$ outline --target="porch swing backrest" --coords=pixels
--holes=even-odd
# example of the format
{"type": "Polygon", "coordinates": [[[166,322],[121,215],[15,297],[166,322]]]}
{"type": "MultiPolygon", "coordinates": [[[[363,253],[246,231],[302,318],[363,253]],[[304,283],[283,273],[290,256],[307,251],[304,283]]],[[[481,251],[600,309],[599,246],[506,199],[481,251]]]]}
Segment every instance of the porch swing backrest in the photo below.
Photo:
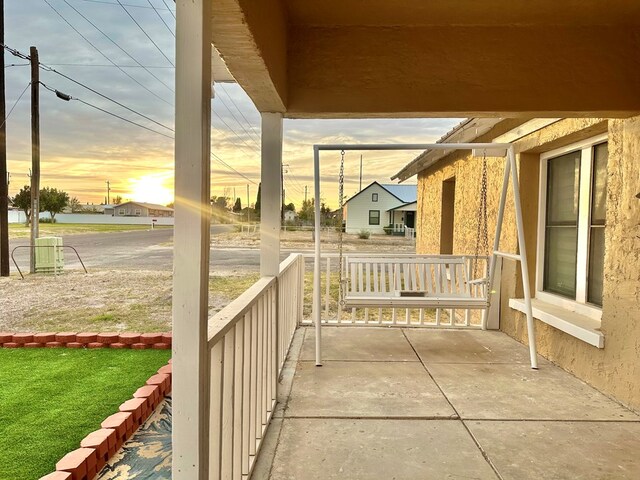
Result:
{"type": "MultiPolygon", "coordinates": [[[[478,261],[477,257],[461,256],[420,255],[407,257],[385,257],[345,256],[346,291],[344,295],[345,306],[350,307],[465,308],[484,308],[488,307],[487,296],[486,279],[470,279],[472,268],[478,261]]],[[[484,268],[486,272],[486,258],[484,268]]]]}

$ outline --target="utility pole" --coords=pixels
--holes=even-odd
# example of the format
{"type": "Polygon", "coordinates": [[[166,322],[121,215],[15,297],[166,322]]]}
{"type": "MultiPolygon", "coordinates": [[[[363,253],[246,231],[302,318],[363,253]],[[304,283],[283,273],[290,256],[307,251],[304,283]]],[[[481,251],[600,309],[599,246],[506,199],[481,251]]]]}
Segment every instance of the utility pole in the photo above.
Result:
{"type": "Polygon", "coordinates": [[[361,153],[360,158],[360,165],[359,184],[359,191],[363,190],[362,189],[362,180],[363,162],[363,156],[361,153]]]}
{"type": "Polygon", "coordinates": [[[305,184],[305,191],[304,196],[305,194],[304,200],[305,205],[307,201],[307,188],[308,188],[305,184]]]}
{"type": "Polygon", "coordinates": [[[247,222],[249,225],[250,221],[250,187],[248,183],[247,185],[247,222]]]}
{"type": "Polygon", "coordinates": [[[37,48],[31,45],[30,50],[31,82],[31,105],[32,149],[31,201],[31,218],[30,241],[32,247],[30,250],[30,272],[35,274],[35,248],[33,248],[35,242],[39,235],[40,174],[40,143],[39,120],[39,60],[37,48]]]}
{"type": "MultiPolygon", "coordinates": [[[[5,93],[5,49],[0,47],[0,60],[3,67],[0,72],[0,121],[3,123],[0,126],[0,276],[9,277],[9,251],[8,228],[8,185],[9,179],[8,174],[6,148],[6,116],[5,93]]],[[[4,0],[0,0],[0,43],[4,44],[4,0]]]]}
{"type": "Polygon", "coordinates": [[[106,181],[107,189],[107,199],[106,204],[109,205],[110,203],[110,181],[108,180],[106,181]]]}

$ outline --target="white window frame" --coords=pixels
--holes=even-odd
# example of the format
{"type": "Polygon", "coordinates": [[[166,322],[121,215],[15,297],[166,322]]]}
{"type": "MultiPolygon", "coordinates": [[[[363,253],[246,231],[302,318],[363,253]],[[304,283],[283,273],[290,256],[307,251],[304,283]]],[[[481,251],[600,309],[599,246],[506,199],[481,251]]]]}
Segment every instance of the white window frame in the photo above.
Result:
{"type": "Polygon", "coordinates": [[[588,240],[588,234],[590,223],[590,214],[593,156],[593,147],[609,140],[606,133],[570,145],[540,154],[540,175],[539,188],[536,275],[536,288],[535,297],[540,300],[566,309],[599,321],[602,315],[602,309],[595,305],[587,303],[587,276],[589,249],[588,240]],[[577,150],[581,151],[578,222],[578,240],[576,272],[576,299],[574,300],[549,292],[544,292],[544,274],[545,234],[547,206],[547,166],[548,160],[577,150]]]}
{"type": "Polygon", "coordinates": [[[378,193],[374,193],[376,192],[372,193],[372,203],[374,202],[378,202],[379,197],[378,193]]]}
{"type": "Polygon", "coordinates": [[[138,208],[137,207],[134,211],[134,215],[137,216],[141,216],[142,210],[138,208]]]}
{"type": "Polygon", "coordinates": [[[121,216],[125,216],[126,214],[126,213],[125,209],[121,209],[123,208],[119,209],[118,210],[118,215],[121,216]]]}

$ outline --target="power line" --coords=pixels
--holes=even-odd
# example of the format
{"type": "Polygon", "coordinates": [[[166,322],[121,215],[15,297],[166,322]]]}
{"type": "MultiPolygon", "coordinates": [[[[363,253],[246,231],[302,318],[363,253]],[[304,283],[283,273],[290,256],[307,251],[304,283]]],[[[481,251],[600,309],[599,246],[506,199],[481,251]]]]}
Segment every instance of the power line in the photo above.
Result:
{"type": "Polygon", "coordinates": [[[257,185],[256,182],[240,172],[230,165],[223,160],[218,156],[215,153],[211,152],[211,156],[221,164],[242,177],[246,180],[255,185],[257,185]]]}
{"type": "Polygon", "coordinates": [[[133,121],[114,113],[90,103],[78,98],[73,97],[69,95],[65,94],[58,90],[48,86],[42,82],[39,83],[46,89],[56,94],[57,97],[63,100],[67,101],[74,100],[107,114],[126,122],[144,129],[157,134],[173,140],[175,138],[171,136],[150,128],[146,126],[133,121]]]}
{"type": "MultiPolygon", "coordinates": [[[[129,107],[118,101],[65,74],[56,70],[45,64],[39,63],[40,67],[44,70],[54,73],[80,86],[105,99],[149,121],[170,131],[174,132],[174,129],[157,121],[150,117],[129,107]]],[[[7,46],[3,44],[1,45],[13,55],[22,58],[29,59],[29,56],[7,46]]]]}
{"type": "Polygon", "coordinates": [[[259,145],[259,139],[256,139],[252,137],[250,132],[246,129],[243,123],[239,120],[226,103],[222,97],[222,96],[217,97],[219,98],[221,102],[234,119],[240,126],[252,141],[256,142],[256,145],[259,145]]]}
{"type": "Polygon", "coordinates": [[[162,22],[173,37],[175,38],[175,34],[173,31],[165,21],[162,17],[159,12],[156,8],[151,2],[151,0],[147,0],[147,1],[156,14],[162,22]]]}
{"type": "Polygon", "coordinates": [[[245,121],[249,126],[250,128],[255,134],[258,139],[260,138],[259,132],[255,129],[254,125],[248,120],[234,100],[231,94],[229,94],[224,86],[222,83],[218,85],[220,86],[222,91],[224,92],[235,107],[245,121]]]}
{"type": "Polygon", "coordinates": [[[29,82],[21,93],[18,98],[9,111],[0,125],[0,129],[3,126],[11,115],[13,111],[31,84],[31,82],[29,82]]]}
{"type": "Polygon", "coordinates": [[[175,19],[176,17],[174,11],[171,9],[170,9],[165,0],[162,0],[162,1],[166,8],[170,13],[173,17],[175,19]]]}
{"type": "MultiPolygon", "coordinates": [[[[118,6],[118,3],[112,2],[113,1],[97,0],[81,0],[83,1],[93,3],[104,4],[118,6]]],[[[144,5],[124,4],[123,4],[123,5],[134,8],[140,8],[149,9],[152,8],[144,5]]],[[[164,5],[165,3],[166,10],[169,10],[173,15],[173,10],[170,9],[164,0],[163,1],[164,5]]],[[[160,10],[165,10],[162,8],[160,8],[160,10]]]]}
{"type": "MultiPolygon", "coordinates": [[[[110,63],[116,66],[116,63],[114,62],[96,46],[84,35],[69,22],[57,9],[50,4],[48,0],[43,0],[62,20],[80,36],[92,47],[106,59],[110,63]]],[[[170,105],[166,100],[158,95],[140,82],[123,69],[121,67],[117,67],[120,71],[136,83],[157,98],[166,103],[170,105]]]]}
{"type": "MultiPolygon", "coordinates": [[[[122,47],[106,33],[101,29],[93,22],[86,16],[72,5],[66,0],[64,0],[67,5],[99,32],[128,57],[132,60],[139,66],[143,68],[150,75],[159,82],[170,91],[173,93],[175,91],[146,67],[132,55],[126,50],[122,47]]],[[[110,60],[111,63],[115,65],[115,63],[110,60]]],[[[172,66],[167,68],[176,68],[172,66]]]]}
{"type": "MultiPolygon", "coordinates": [[[[56,66],[63,66],[86,67],[107,67],[111,68],[116,67],[126,68],[161,69],[175,69],[175,67],[169,66],[160,66],[138,65],[106,64],[84,63],[49,63],[49,65],[56,66]]],[[[27,65],[29,64],[22,64],[18,65],[7,65],[10,66],[14,66],[27,65]]]]}
{"type": "Polygon", "coordinates": [[[164,52],[157,44],[149,35],[146,31],[131,14],[127,9],[120,1],[121,0],[116,0],[117,2],[122,8],[143,33],[152,43],[155,47],[164,57],[172,66],[176,66],[174,64],[164,52]]]}

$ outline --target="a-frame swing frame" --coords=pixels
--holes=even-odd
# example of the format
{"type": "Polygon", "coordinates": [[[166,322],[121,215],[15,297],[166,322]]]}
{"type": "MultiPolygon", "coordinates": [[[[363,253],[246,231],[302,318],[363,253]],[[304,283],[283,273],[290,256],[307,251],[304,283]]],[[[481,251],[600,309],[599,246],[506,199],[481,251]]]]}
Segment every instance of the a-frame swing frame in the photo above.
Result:
{"type": "Polygon", "coordinates": [[[491,300],[497,256],[520,261],[527,323],[527,332],[530,356],[531,368],[538,369],[535,332],[532,308],[524,229],[518,175],[514,147],[509,143],[436,143],[434,144],[317,144],[313,146],[314,154],[314,188],[315,210],[315,251],[313,295],[313,316],[316,336],[315,340],[316,366],[322,366],[321,306],[321,258],[320,221],[320,151],[351,151],[356,150],[365,151],[400,150],[438,150],[443,151],[472,150],[475,156],[485,153],[489,156],[505,157],[504,173],[493,247],[490,258],[487,290],[488,300],[491,300]],[[518,249],[519,253],[506,253],[499,250],[509,179],[512,184],[517,231],[518,249]]]}

